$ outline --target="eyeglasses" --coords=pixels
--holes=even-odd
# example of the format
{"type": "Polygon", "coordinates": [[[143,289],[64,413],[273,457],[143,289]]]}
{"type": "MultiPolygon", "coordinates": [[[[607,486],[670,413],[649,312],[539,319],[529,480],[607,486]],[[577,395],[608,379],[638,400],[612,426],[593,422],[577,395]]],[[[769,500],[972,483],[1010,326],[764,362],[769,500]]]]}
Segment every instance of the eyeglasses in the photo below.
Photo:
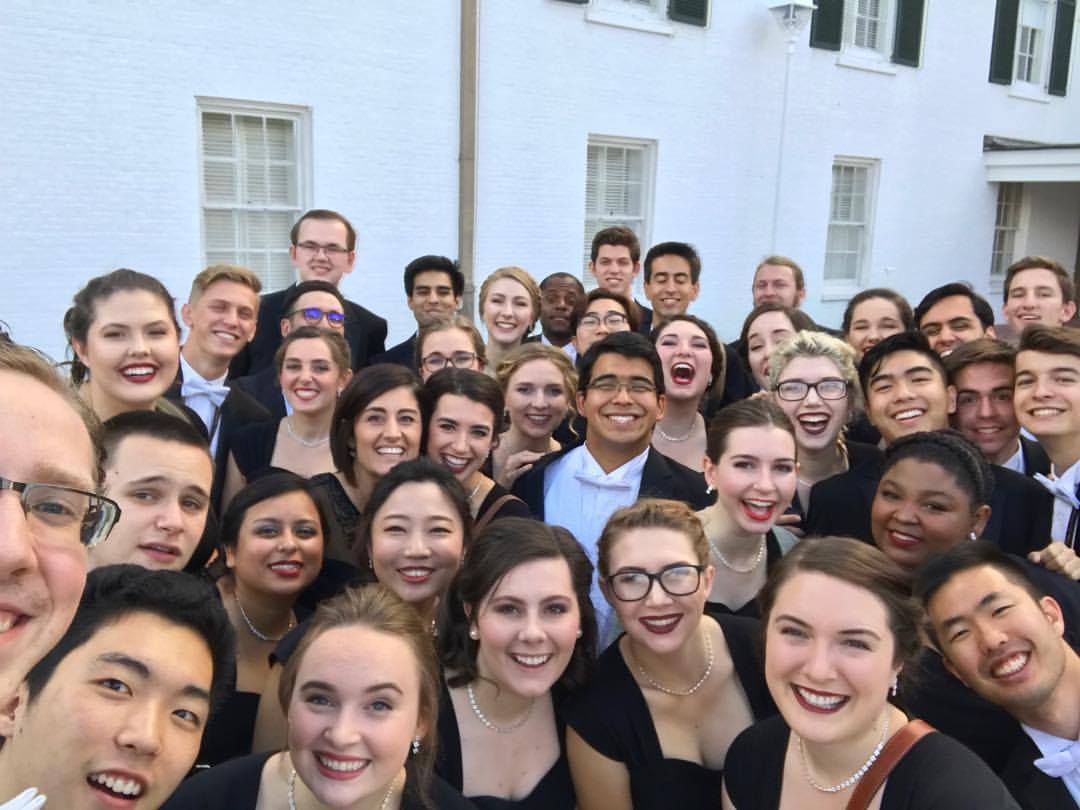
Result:
{"type": "Polygon", "coordinates": [[[625,388],[631,395],[645,395],[655,393],[657,389],[654,383],[646,379],[636,377],[629,380],[621,380],[613,375],[606,375],[593,380],[588,384],[587,389],[597,391],[605,394],[614,395],[620,390],[625,388]]]}
{"type": "Polygon", "coordinates": [[[454,352],[448,356],[438,353],[432,353],[423,358],[421,362],[425,370],[432,372],[438,371],[448,366],[455,368],[460,368],[467,367],[474,363],[479,357],[475,352],[454,352]]]}
{"type": "Polygon", "coordinates": [[[339,311],[326,310],[316,307],[306,307],[308,308],[297,309],[287,313],[286,317],[291,317],[297,314],[302,316],[306,324],[311,325],[318,325],[325,318],[328,324],[333,327],[340,327],[344,325],[345,321],[345,315],[339,311]]]}
{"type": "Polygon", "coordinates": [[[602,316],[595,313],[590,313],[582,316],[578,322],[580,326],[585,326],[589,328],[597,328],[601,323],[610,328],[615,328],[628,324],[628,319],[626,315],[618,312],[608,312],[602,316]]]}
{"type": "Polygon", "coordinates": [[[639,601],[647,597],[652,588],[653,583],[657,582],[668,595],[676,597],[691,595],[699,589],[701,576],[704,566],[676,563],[665,567],[655,574],[640,570],[622,570],[608,577],[607,582],[616,598],[625,602],[639,601]]]}
{"type": "Polygon", "coordinates": [[[812,388],[822,400],[838,400],[844,398],[848,391],[848,384],[846,380],[839,378],[824,378],[814,383],[810,383],[802,380],[788,380],[778,383],[775,390],[779,398],[786,401],[802,401],[808,394],[812,388]]]}
{"type": "Polygon", "coordinates": [[[325,253],[327,257],[331,259],[345,255],[350,251],[346,248],[336,244],[322,244],[311,242],[304,242],[297,245],[299,249],[307,253],[314,255],[321,251],[325,253]]]}
{"type": "Polygon", "coordinates": [[[20,503],[25,516],[42,531],[54,536],[73,539],[77,536],[80,543],[88,548],[93,548],[105,539],[119,518],[121,510],[117,503],[108,498],[92,493],[59,485],[36,483],[23,483],[0,476],[0,490],[10,490],[19,494],[20,503]]]}

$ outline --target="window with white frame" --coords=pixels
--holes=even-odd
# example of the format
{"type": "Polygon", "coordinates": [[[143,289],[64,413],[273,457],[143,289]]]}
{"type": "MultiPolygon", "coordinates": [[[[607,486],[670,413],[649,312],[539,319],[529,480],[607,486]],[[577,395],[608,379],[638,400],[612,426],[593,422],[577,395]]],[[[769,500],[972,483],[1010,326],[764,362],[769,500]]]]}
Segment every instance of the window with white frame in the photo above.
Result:
{"type": "Polygon", "coordinates": [[[892,12],[890,0],[856,0],[848,4],[849,12],[847,31],[847,42],[856,48],[884,56],[891,45],[890,33],[892,12]]]}
{"type": "Polygon", "coordinates": [[[1014,81],[1043,86],[1043,69],[1046,35],[1049,25],[1048,13],[1051,3],[1046,0],[1021,0],[1017,27],[1014,72],[1014,81]]]}
{"type": "Polygon", "coordinates": [[[599,230],[616,225],[623,225],[633,230],[643,244],[648,243],[652,197],[655,143],[647,141],[590,136],[587,151],[583,272],[588,287],[596,284],[595,280],[588,271],[592,239],[599,230]]]}
{"type": "Polygon", "coordinates": [[[644,30],[665,34],[672,34],[672,29],[667,16],[667,0],[592,0],[586,8],[586,19],[593,22],[644,30]]]}
{"type": "Polygon", "coordinates": [[[993,83],[1012,86],[1011,96],[1039,101],[1048,101],[1047,96],[1066,96],[1068,87],[1071,53],[1076,23],[1077,0],[996,0],[989,80],[993,83]]]}
{"type": "Polygon", "coordinates": [[[1023,187],[1021,183],[1004,182],[999,184],[997,201],[990,276],[991,283],[1003,284],[1006,271],[1009,265],[1015,260],[1017,237],[1020,228],[1023,187]]]}
{"type": "Polygon", "coordinates": [[[829,219],[824,266],[824,280],[828,286],[841,287],[858,285],[866,274],[873,223],[873,195],[876,178],[877,161],[855,158],[837,158],[833,163],[829,219]]]}
{"type": "Polygon", "coordinates": [[[213,99],[199,99],[200,160],[203,249],[205,264],[234,263],[247,267],[257,274],[267,289],[279,289],[292,283],[294,273],[288,254],[290,228],[308,206],[309,156],[307,151],[309,118],[307,109],[280,105],[262,105],[213,99]]]}

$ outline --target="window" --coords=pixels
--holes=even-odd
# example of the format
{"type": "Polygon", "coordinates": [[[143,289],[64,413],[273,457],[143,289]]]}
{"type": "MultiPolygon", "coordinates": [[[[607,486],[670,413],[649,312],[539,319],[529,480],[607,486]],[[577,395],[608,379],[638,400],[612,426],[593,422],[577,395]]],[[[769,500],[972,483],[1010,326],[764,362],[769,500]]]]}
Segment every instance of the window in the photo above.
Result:
{"type": "Polygon", "coordinates": [[[587,285],[595,285],[595,279],[588,272],[592,239],[599,230],[616,225],[623,225],[633,230],[642,244],[648,244],[654,168],[654,143],[616,138],[590,137],[587,149],[583,272],[587,285]]]}
{"type": "Polygon", "coordinates": [[[848,34],[850,41],[855,47],[873,51],[881,51],[885,45],[889,19],[886,13],[889,0],[856,0],[850,4],[852,16],[848,28],[848,34]]]}
{"type": "Polygon", "coordinates": [[[824,266],[824,279],[827,286],[845,287],[858,285],[865,274],[868,261],[873,212],[873,195],[877,161],[857,158],[838,158],[833,164],[829,219],[824,266]]]}
{"type": "Polygon", "coordinates": [[[1013,95],[1046,101],[1044,94],[1062,96],[1066,95],[1077,0],[997,0],[994,23],[989,81],[1014,86],[1013,95]]]}
{"type": "Polygon", "coordinates": [[[925,10],[925,0],[816,0],[816,8],[811,19],[810,46],[842,52],[837,64],[853,67],[864,67],[881,72],[894,73],[888,62],[916,67],[920,64],[925,10]]]}
{"type": "Polygon", "coordinates": [[[203,247],[205,264],[232,263],[243,265],[257,274],[268,289],[280,289],[293,281],[293,270],[288,253],[290,228],[308,206],[307,111],[301,108],[199,99],[200,155],[203,247]]]}
{"type": "Polygon", "coordinates": [[[1023,188],[1021,183],[1004,182],[999,184],[990,275],[991,284],[1003,284],[1006,270],[1016,257],[1016,243],[1020,222],[1023,188]]]}
{"type": "Polygon", "coordinates": [[[707,25],[709,13],[709,0],[563,0],[568,2],[586,5],[586,19],[593,22],[669,35],[675,32],[669,21],[675,21],[703,27],[707,25]]]}

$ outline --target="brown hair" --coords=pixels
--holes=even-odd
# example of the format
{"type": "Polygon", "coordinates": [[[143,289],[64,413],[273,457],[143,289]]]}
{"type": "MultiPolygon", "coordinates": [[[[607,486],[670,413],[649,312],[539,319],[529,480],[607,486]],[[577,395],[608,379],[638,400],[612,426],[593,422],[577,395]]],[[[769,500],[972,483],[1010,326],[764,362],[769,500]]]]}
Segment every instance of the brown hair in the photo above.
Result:
{"type": "Polygon", "coordinates": [[[687,505],[680,501],[651,498],[642,498],[630,506],[616,510],[606,524],[599,539],[597,548],[599,577],[604,578],[610,575],[610,558],[613,547],[625,532],[637,529],[666,529],[687,535],[699,564],[709,565],[709,550],[708,543],[701,521],[687,505]]]}
{"type": "Polygon", "coordinates": [[[509,388],[511,378],[522,368],[531,362],[543,360],[552,363],[562,376],[569,409],[571,416],[576,416],[576,398],[578,375],[568,355],[560,349],[537,342],[523,344],[516,348],[503,358],[495,371],[495,378],[505,397],[509,388]]]}
{"type": "Polygon", "coordinates": [[[739,338],[738,353],[744,364],[749,368],[749,334],[752,327],[758,318],[767,313],[774,312],[783,312],[796,332],[807,330],[820,330],[808,314],[797,308],[792,308],[775,301],[767,301],[757,306],[749,313],[744,321],[739,338]]]}
{"type": "Polygon", "coordinates": [[[845,336],[850,333],[856,308],[860,304],[873,299],[880,299],[888,301],[896,308],[898,317],[905,331],[914,328],[914,315],[910,304],[904,296],[888,288],[870,288],[859,292],[849,300],[843,315],[841,330],[845,336]]]}
{"type": "Polygon", "coordinates": [[[524,287],[530,299],[532,311],[532,323],[524,334],[528,335],[539,318],[541,309],[541,291],[535,279],[523,268],[516,266],[504,266],[497,269],[487,276],[481,285],[479,293],[479,304],[478,311],[482,315],[488,294],[491,286],[494,282],[504,278],[512,279],[524,287]]]}
{"type": "Polygon", "coordinates": [[[342,373],[350,371],[351,353],[348,345],[343,335],[336,330],[326,329],[310,325],[305,325],[292,330],[282,338],[282,342],[274,354],[274,362],[278,375],[280,375],[288,348],[297,341],[307,339],[322,339],[330,351],[332,359],[342,373]]]}
{"type": "Polygon", "coordinates": [[[794,259],[780,255],[771,255],[766,257],[755,267],[754,276],[755,280],[758,272],[764,265],[783,266],[791,269],[796,288],[798,290],[805,290],[805,284],[804,275],[801,268],[794,259]]]}
{"type": "Polygon", "coordinates": [[[656,347],[660,338],[670,325],[677,322],[684,322],[692,324],[702,331],[709,346],[711,356],[710,373],[711,381],[702,396],[707,397],[714,388],[722,389],[726,370],[726,356],[714,329],[706,321],[693,315],[683,313],[670,316],[661,320],[654,325],[649,335],[650,340],[656,347]]]}
{"type": "Polygon", "coordinates": [[[725,451],[728,436],[736,429],[747,427],[774,427],[782,429],[791,436],[797,450],[798,446],[793,425],[785,412],[767,395],[757,395],[735,402],[719,410],[713,417],[708,425],[706,454],[710,462],[717,463],[725,451]]]}
{"type": "Polygon", "coordinates": [[[949,382],[953,383],[960,372],[969,366],[980,363],[993,363],[1007,366],[1012,370],[1015,365],[1016,349],[1003,341],[990,338],[980,338],[961,344],[941,359],[947,372],[949,382]]]}
{"type": "Polygon", "coordinates": [[[220,281],[228,281],[248,287],[256,295],[262,291],[262,281],[249,269],[241,266],[228,264],[218,264],[207,267],[195,276],[192,283],[188,303],[193,303],[199,299],[211,285],[220,281]]]}
{"type": "Polygon", "coordinates": [[[596,261],[600,247],[605,245],[624,246],[628,248],[633,262],[639,262],[641,254],[640,243],[637,236],[630,228],[620,225],[606,228],[599,231],[594,235],[591,245],[590,258],[592,262],[596,261]]]}
{"type": "Polygon", "coordinates": [[[406,790],[412,790],[413,782],[423,802],[434,766],[438,721],[438,707],[440,687],[440,671],[429,631],[416,611],[388,588],[377,583],[360,587],[349,587],[338,595],[320,604],[296,649],[283,665],[277,698],[287,717],[301,663],[312,644],[327,631],[345,627],[360,626],[401,639],[412,650],[420,678],[419,719],[425,726],[418,753],[409,757],[405,765],[410,777],[406,782],[406,790]]]}
{"type": "Polygon", "coordinates": [[[1041,256],[1025,256],[1007,267],[1003,289],[1003,299],[1007,304],[1011,284],[1017,274],[1027,269],[1045,269],[1050,271],[1056,276],[1062,296],[1064,302],[1075,301],[1075,286],[1073,280],[1061,263],[1049,257],[1041,256]]]}
{"type": "Polygon", "coordinates": [[[486,348],[482,335],[470,319],[458,312],[450,316],[440,318],[422,327],[418,331],[413,359],[415,370],[419,372],[422,366],[424,344],[428,337],[434,334],[446,331],[459,330],[467,334],[472,342],[474,353],[478,356],[481,366],[486,366],[486,348]]]}
{"type": "Polygon", "coordinates": [[[345,216],[335,211],[324,209],[313,209],[306,212],[299,218],[290,231],[290,240],[292,245],[297,246],[300,228],[303,222],[309,219],[336,221],[341,223],[345,227],[346,233],[346,247],[349,252],[355,251],[356,233],[354,228],[345,216]]]}
{"type": "Polygon", "coordinates": [[[1034,325],[1024,329],[1021,335],[1017,352],[1032,351],[1062,355],[1070,355],[1080,358],[1080,331],[1069,327],[1054,327],[1042,325],[1034,325]]]}

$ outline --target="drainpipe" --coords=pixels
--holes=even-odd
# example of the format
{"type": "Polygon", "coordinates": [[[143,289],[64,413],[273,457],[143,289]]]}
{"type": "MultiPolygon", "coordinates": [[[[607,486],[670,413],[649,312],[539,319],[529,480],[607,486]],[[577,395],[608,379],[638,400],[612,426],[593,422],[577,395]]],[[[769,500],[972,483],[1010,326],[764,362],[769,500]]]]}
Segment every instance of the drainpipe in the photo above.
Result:
{"type": "Polygon", "coordinates": [[[458,250],[460,267],[465,279],[462,310],[465,315],[474,319],[474,259],[476,204],[477,95],[478,72],[479,0],[461,0],[460,12],[461,26],[460,40],[459,135],[458,250]]]}

